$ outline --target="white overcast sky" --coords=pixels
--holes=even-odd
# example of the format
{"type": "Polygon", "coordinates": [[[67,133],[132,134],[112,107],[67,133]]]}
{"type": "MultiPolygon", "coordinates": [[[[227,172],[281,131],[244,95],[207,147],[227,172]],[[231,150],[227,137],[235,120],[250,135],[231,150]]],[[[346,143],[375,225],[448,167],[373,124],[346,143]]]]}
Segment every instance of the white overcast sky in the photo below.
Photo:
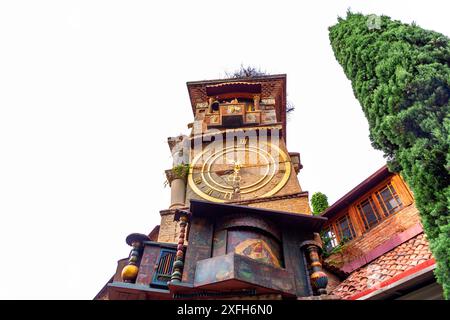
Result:
{"type": "Polygon", "coordinates": [[[450,23],[446,1],[196,1],[0,1],[0,276],[0,299],[92,299],[116,270],[116,261],[130,253],[124,237],[133,232],[148,233],[159,221],[159,210],[169,207],[170,189],[164,187],[164,171],[172,165],[166,137],[188,132],[186,124],[193,119],[185,82],[218,78],[244,64],[260,67],[270,73],[287,73],[288,98],[297,106],[288,123],[288,149],[300,152],[304,167],[299,176],[302,187],[312,193],[318,191],[326,193],[332,203],[384,164],[382,154],[371,147],[366,120],[347,80],[330,47],[327,27],[336,23],[337,15],[344,16],[348,8],[368,14],[385,14],[405,22],[416,21],[420,26],[450,35],[450,23]]]}

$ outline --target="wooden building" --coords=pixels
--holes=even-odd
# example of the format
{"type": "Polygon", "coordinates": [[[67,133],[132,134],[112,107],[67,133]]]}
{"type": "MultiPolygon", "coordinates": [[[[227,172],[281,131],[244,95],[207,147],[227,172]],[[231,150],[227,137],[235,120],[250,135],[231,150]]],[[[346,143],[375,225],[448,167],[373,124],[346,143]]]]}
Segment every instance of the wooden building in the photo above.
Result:
{"type": "Polygon", "coordinates": [[[369,299],[373,300],[390,299],[442,299],[442,288],[436,283],[433,273],[435,263],[426,240],[412,193],[399,174],[390,173],[385,165],[361,183],[326,210],[321,216],[329,218],[323,229],[325,252],[323,256],[325,267],[329,276],[329,290],[343,299],[358,300],[369,299]]]}

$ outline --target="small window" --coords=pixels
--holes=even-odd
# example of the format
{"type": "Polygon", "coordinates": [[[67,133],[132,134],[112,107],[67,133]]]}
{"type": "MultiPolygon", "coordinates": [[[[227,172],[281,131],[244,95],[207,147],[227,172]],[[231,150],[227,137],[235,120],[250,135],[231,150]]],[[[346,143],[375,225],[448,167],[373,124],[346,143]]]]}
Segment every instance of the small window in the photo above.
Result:
{"type": "Polygon", "coordinates": [[[388,216],[396,212],[401,209],[403,205],[400,199],[392,185],[390,182],[387,186],[380,190],[376,193],[376,196],[385,215],[386,216],[388,216]]]}
{"type": "Polygon", "coordinates": [[[325,229],[324,236],[324,241],[325,249],[326,251],[330,251],[339,244],[338,243],[338,242],[335,234],[331,228],[332,227],[327,227],[329,228],[325,229]]]}
{"type": "Polygon", "coordinates": [[[215,101],[211,104],[211,113],[218,113],[219,111],[219,103],[217,100],[215,101]]]}
{"type": "Polygon", "coordinates": [[[380,215],[378,211],[372,198],[367,198],[367,199],[361,202],[357,207],[360,214],[364,223],[366,230],[369,229],[378,223],[381,219],[380,215]]]}
{"type": "Polygon", "coordinates": [[[338,233],[339,231],[339,237],[341,241],[347,241],[353,239],[355,236],[355,231],[352,224],[348,214],[347,214],[341,218],[337,221],[338,233]]]}
{"type": "Polygon", "coordinates": [[[161,249],[156,267],[151,284],[152,287],[162,288],[167,289],[167,282],[170,281],[173,270],[173,264],[175,260],[176,254],[176,249],[161,249]]]}

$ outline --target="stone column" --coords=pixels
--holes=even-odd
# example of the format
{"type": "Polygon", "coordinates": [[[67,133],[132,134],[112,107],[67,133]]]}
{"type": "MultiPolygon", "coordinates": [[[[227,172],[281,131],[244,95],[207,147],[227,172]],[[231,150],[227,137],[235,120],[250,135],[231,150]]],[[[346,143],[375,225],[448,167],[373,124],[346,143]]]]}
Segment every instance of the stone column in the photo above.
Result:
{"type": "Polygon", "coordinates": [[[171,200],[170,204],[169,209],[179,208],[179,207],[185,207],[186,184],[186,177],[184,174],[180,175],[175,173],[173,169],[169,170],[166,170],[166,174],[167,180],[171,188],[171,200]]]}

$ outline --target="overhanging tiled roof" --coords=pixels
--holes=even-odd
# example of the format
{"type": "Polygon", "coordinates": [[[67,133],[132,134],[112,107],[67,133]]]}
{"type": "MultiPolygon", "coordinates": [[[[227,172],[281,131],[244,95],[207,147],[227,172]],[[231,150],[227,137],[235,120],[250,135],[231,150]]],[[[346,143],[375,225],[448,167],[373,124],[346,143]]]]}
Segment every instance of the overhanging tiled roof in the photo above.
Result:
{"type": "Polygon", "coordinates": [[[351,273],[348,278],[341,283],[334,289],[332,293],[339,296],[343,299],[350,299],[355,296],[388,280],[393,278],[406,271],[433,258],[427,241],[424,234],[422,233],[407,241],[368,264],[351,273]]]}

